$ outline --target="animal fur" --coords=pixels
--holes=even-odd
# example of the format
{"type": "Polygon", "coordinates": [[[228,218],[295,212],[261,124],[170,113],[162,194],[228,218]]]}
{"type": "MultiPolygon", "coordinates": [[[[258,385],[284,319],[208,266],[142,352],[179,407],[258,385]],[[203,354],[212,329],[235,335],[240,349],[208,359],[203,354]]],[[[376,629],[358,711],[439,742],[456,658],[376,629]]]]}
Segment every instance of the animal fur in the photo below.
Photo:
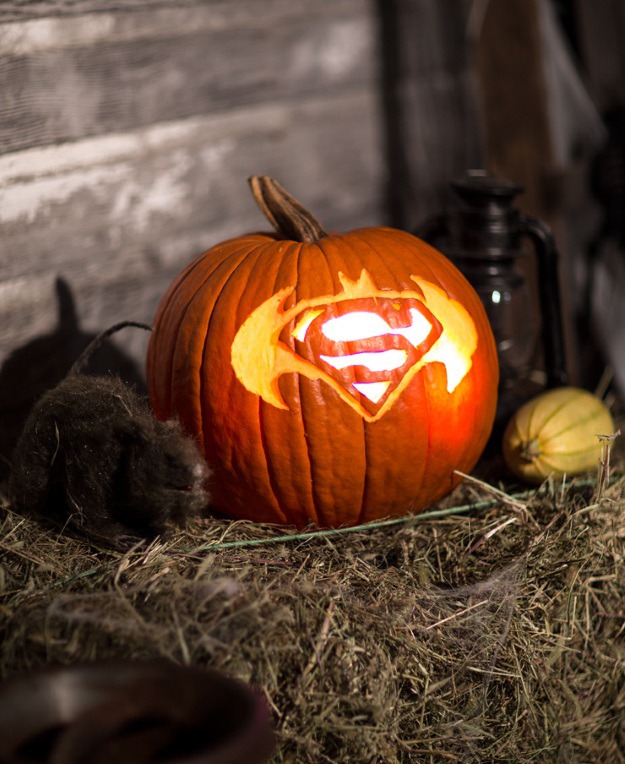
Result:
{"type": "Polygon", "coordinates": [[[186,435],[177,421],[159,421],[151,413],[146,402],[118,378],[82,375],[80,370],[89,356],[104,338],[129,323],[125,322],[100,335],[75,364],[68,377],[42,397],[30,413],[13,455],[9,489],[12,504],[22,513],[38,515],[74,528],[94,539],[119,545],[163,533],[202,511],[209,503],[205,486],[208,470],[195,442],[186,435]]]}

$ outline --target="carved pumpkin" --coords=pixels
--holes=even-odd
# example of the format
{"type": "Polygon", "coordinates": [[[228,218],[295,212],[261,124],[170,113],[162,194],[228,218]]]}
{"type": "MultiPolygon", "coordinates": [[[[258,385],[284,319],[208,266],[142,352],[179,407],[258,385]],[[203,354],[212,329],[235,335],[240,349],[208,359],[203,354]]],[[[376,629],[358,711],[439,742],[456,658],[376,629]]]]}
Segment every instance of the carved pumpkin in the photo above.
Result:
{"type": "Polygon", "coordinates": [[[311,521],[325,527],[353,524],[423,509],[449,492],[461,480],[453,471],[470,472],[479,457],[490,434],[495,412],[498,371],[494,340],[480,299],[462,275],[443,255],[410,234],[389,228],[364,228],[344,234],[326,234],[314,218],[269,177],[251,178],[254,197],[278,233],[245,235],[218,245],[192,262],[172,284],[159,306],[148,350],[148,384],[153,409],[159,418],[178,416],[189,433],[196,437],[211,469],[212,506],[229,516],[304,526],[311,521]]]}

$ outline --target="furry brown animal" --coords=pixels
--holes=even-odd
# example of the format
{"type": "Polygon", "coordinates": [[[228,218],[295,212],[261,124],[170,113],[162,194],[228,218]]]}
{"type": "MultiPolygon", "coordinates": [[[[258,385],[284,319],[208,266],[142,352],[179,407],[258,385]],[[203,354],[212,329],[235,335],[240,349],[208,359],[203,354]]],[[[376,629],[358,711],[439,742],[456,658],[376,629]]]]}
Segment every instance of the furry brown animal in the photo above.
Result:
{"type": "Polygon", "coordinates": [[[9,486],[10,500],[18,512],[42,516],[76,529],[96,541],[124,545],[165,532],[174,525],[183,525],[186,519],[201,512],[208,505],[208,494],[205,487],[208,470],[195,442],[186,435],[176,420],[161,422],[152,415],[146,401],[117,377],[87,376],[79,372],[106,337],[126,326],[150,327],[132,322],[122,322],[100,335],[85,350],[64,380],[40,399],[30,414],[14,451],[9,486]]]}

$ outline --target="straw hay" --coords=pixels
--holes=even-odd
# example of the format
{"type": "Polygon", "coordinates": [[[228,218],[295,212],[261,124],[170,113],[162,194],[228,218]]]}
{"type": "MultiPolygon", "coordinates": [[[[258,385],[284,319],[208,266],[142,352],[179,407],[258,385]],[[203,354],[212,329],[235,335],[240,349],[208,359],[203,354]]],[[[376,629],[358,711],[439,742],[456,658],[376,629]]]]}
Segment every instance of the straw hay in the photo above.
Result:
{"type": "Polygon", "coordinates": [[[0,522],[0,676],[5,677],[48,664],[106,657],[167,657],[179,662],[220,667],[264,689],[274,712],[280,747],[275,762],[321,763],[428,762],[625,762],[625,483],[621,460],[615,460],[609,485],[592,481],[545,485],[514,500],[485,484],[467,480],[441,507],[472,506],[437,517],[425,517],[338,534],[284,536],[286,529],[222,520],[203,520],[174,537],[122,553],[91,547],[79,540],[17,516],[5,505],[0,522]]]}

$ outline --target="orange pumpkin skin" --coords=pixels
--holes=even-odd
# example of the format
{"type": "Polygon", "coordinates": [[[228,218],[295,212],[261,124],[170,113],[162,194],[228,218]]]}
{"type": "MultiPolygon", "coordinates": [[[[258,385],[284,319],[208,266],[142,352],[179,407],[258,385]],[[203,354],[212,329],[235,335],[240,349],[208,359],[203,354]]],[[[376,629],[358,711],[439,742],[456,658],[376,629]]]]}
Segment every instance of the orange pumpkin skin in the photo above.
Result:
{"type": "MultiPolygon", "coordinates": [[[[350,525],[422,510],[450,492],[461,479],[454,471],[469,472],[477,462],[491,431],[496,407],[498,368],[493,336],[481,302],[464,277],[443,255],[410,234],[389,228],[364,228],[344,234],[330,234],[311,244],[278,239],[272,234],[245,235],[220,244],[193,261],[172,284],[158,308],[147,354],[147,375],[151,405],[158,418],[179,417],[187,431],[197,439],[212,473],[210,487],[213,507],[227,516],[303,527],[312,522],[324,528],[350,525]],[[406,305],[419,309],[420,284],[440,301],[425,302],[424,315],[436,325],[407,362],[409,366],[420,354],[426,362],[383,373],[396,397],[384,409],[345,387],[352,381],[380,381],[380,374],[354,365],[327,374],[314,364],[321,320],[358,309],[367,311],[382,304],[389,337],[373,337],[373,349],[403,351],[406,305]],[[434,311],[448,299],[474,325],[474,344],[465,373],[455,373],[455,386],[450,393],[448,375],[454,373],[432,348],[452,324],[434,311]],[[245,346],[239,347],[239,377],[235,374],[236,349],[247,334],[266,346],[260,306],[271,306],[275,325],[269,346],[251,349],[251,359],[245,357],[245,346]],[[276,373],[259,394],[245,377],[257,367],[276,373]],[[303,340],[302,315],[307,309],[311,318],[307,336],[303,340]],[[405,311],[393,327],[393,310],[405,311]],[[278,355],[285,363],[274,369],[278,355]]],[[[358,339],[336,344],[342,355],[361,349],[358,339]]]]}

